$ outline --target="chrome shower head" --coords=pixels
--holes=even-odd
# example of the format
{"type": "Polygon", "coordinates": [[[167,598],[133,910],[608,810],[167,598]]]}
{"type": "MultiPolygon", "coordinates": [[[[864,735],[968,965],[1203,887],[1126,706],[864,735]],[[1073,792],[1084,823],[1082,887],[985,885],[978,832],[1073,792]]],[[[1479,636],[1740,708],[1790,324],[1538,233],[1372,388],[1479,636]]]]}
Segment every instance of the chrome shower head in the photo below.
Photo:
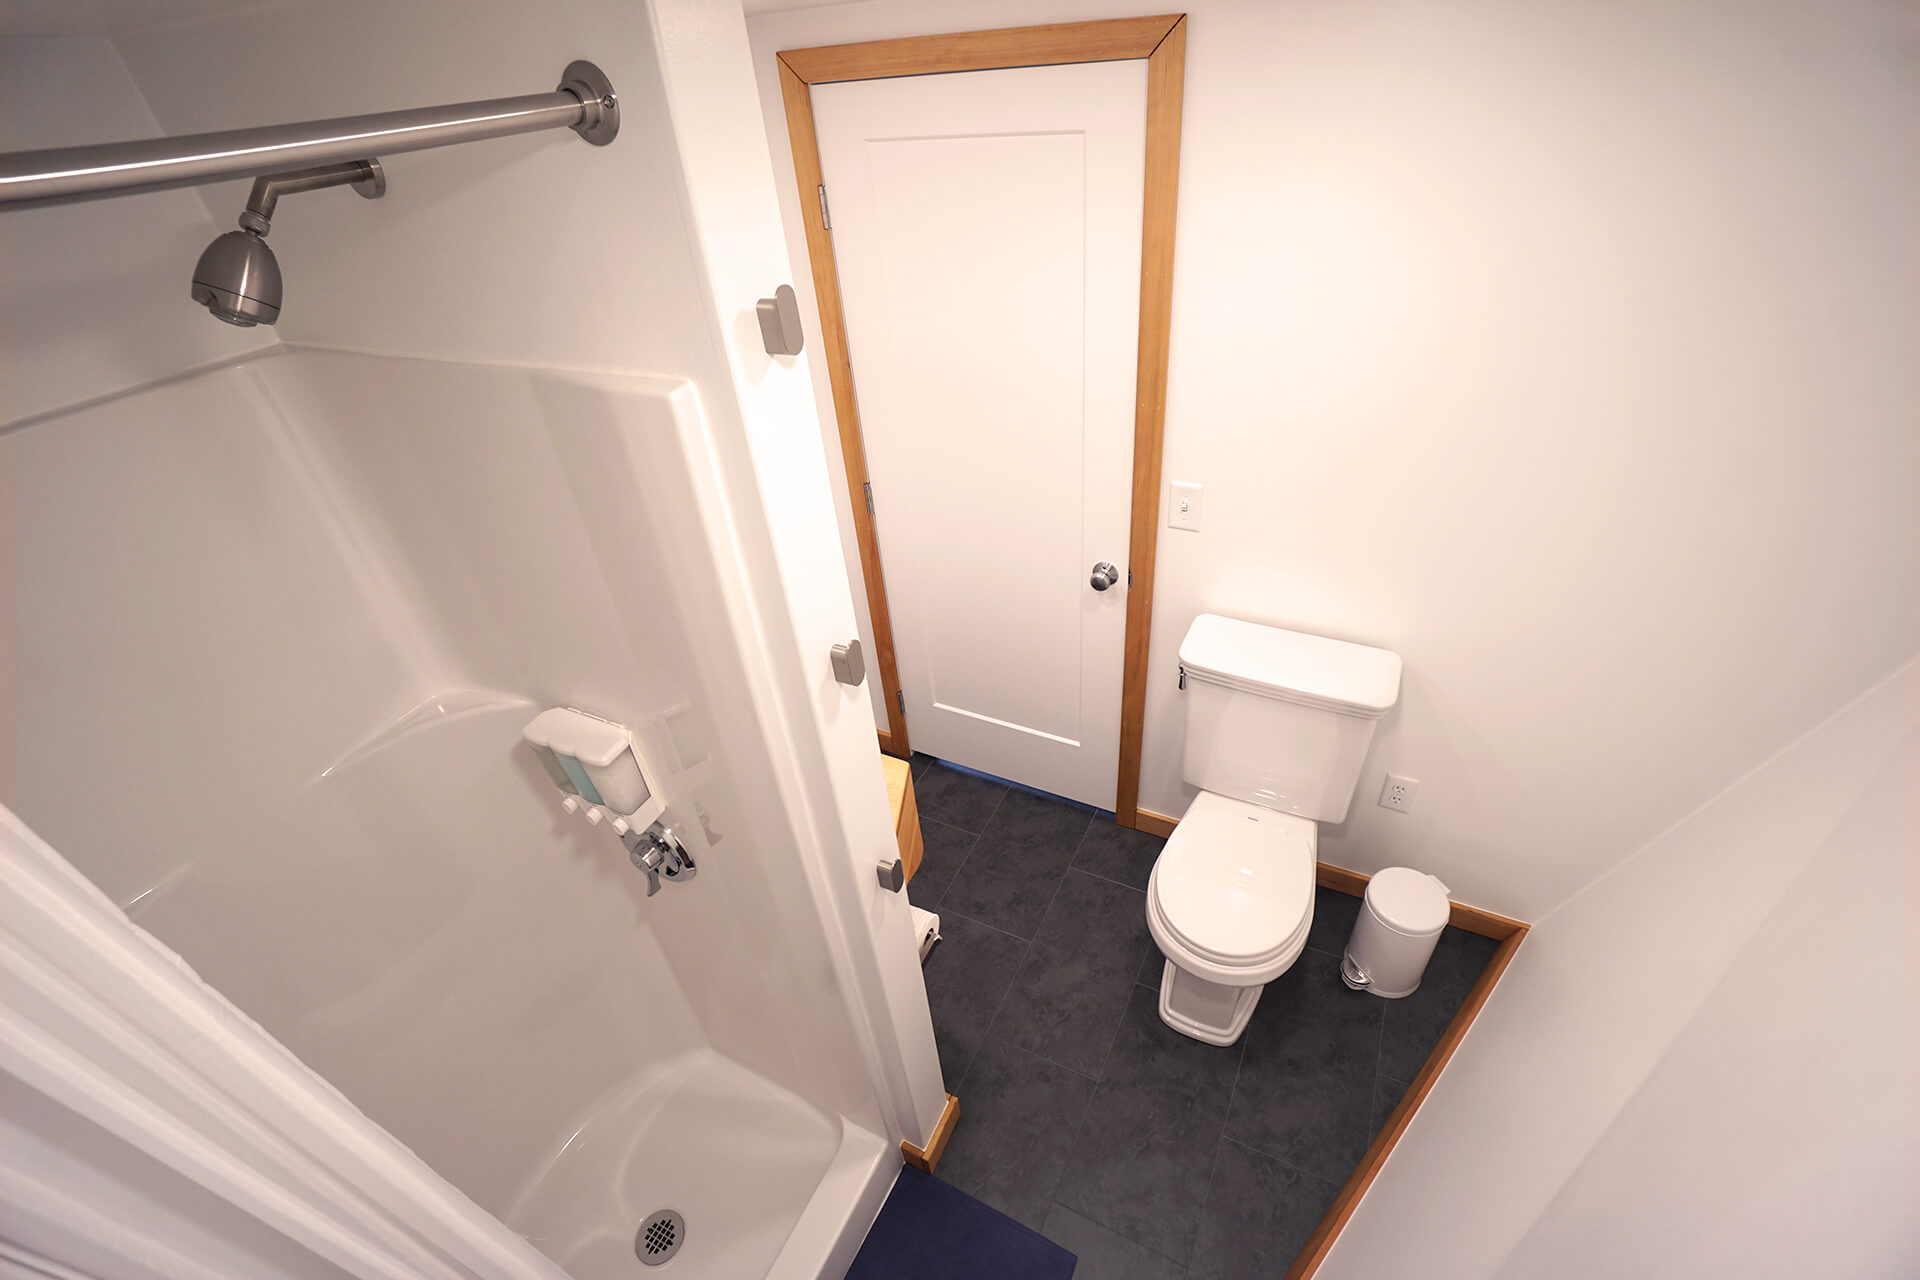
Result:
{"type": "Polygon", "coordinates": [[[277,261],[265,238],[281,195],[349,184],[362,197],[376,200],[386,192],[386,179],[378,160],[367,159],[260,176],[255,180],[246,209],[239,216],[240,229],[218,236],[201,255],[193,275],[191,296],[220,320],[241,327],[275,323],[282,305],[282,277],[277,261]]]}
{"type": "Polygon", "coordinates": [[[276,259],[262,233],[249,229],[228,232],[215,238],[201,255],[193,274],[191,290],[193,300],[207,307],[215,317],[227,323],[243,327],[275,323],[282,305],[282,276],[276,259]]]}

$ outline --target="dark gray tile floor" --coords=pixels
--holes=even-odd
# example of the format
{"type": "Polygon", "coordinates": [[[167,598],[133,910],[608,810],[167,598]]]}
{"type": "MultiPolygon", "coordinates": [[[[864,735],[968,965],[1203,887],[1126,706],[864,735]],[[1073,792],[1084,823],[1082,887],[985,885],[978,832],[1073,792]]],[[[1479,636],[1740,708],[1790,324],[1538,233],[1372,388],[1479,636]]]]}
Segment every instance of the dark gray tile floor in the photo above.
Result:
{"type": "Polygon", "coordinates": [[[916,756],[912,764],[926,850],[908,897],[941,915],[943,940],[926,960],[926,980],[945,1083],[962,1101],[962,1116],[938,1175],[1073,1250],[1081,1259],[1075,1280],[1236,1280],[1284,1273],[1410,1082],[1493,952],[1493,941],[1448,929],[1416,994],[1393,1002],[1352,992],[1339,980],[1339,959],[1359,909],[1359,899],[1320,888],[1306,952],[1263,996],[1247,1033],[1233,1047],[1208,1046],[1176,1034],[1158,1018],[1157,992],[1162,962],[1145,925],[1144,889],[1163,840],[1115,826],[1112,815],[916,756]]]}

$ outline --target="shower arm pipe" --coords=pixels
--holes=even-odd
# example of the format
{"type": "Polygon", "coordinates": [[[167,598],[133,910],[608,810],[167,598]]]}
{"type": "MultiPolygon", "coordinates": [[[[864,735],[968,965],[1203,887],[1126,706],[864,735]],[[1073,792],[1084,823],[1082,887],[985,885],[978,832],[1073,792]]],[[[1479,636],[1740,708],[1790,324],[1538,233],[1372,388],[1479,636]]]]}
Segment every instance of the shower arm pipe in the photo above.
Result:
{"type": "Polygon", "coordinates": [[[241,221],[244,228],[265,236],[281,196],[342,185],[351,185],[368,198],[377,198],[385,193],[386,187],[383,171],[377,161],[360,160],[319,166],[312,168],[263,174],[255,179],[241,221]]]}
{"type": "Polygon", "coordinates": [[[618,104],[610,81],[593,63],[578,60],[567,67],[559,87],[547,93],[308,122],[193,135],[0,154],[0,210],[54,205],[198,185],[291,169],[301,169],[563,127],[571,128],[596,146],[611,143],[618,130],[618,104]]]}

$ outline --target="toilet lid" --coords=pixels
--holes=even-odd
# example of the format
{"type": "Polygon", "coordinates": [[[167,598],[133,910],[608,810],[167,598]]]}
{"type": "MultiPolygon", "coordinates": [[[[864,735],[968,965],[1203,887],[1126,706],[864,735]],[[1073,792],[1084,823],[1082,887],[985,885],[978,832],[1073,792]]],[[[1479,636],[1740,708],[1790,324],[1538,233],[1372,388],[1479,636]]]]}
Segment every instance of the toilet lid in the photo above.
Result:
{"type": "Polygon", "coordinates": [[[1315,879],[1315,824],[1310,820],[1203,792],[1182,818],[1157,862],[1151,879],[1162,919],[1182,943],[1205,957],[1228,963],[1256,964],[1286,948],[1310,919],[1315,879]]]}

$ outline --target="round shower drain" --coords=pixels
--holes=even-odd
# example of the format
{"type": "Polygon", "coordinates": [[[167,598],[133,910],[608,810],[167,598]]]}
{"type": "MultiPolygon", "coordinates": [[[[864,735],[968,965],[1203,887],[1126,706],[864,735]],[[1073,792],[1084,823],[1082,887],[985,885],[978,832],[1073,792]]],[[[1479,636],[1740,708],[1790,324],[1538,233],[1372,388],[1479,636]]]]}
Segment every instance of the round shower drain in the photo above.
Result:
{"type": "Polygon", "coordinates": [[[641,1263],[650,1266],[658,1266],[667,1262],[678,1252],[685,1240],[686,1228],[684,1219],[676,1210],[664,1209],[652,1214],[643,1221],[635,1237],[635,1252],[641,1263]]]}

